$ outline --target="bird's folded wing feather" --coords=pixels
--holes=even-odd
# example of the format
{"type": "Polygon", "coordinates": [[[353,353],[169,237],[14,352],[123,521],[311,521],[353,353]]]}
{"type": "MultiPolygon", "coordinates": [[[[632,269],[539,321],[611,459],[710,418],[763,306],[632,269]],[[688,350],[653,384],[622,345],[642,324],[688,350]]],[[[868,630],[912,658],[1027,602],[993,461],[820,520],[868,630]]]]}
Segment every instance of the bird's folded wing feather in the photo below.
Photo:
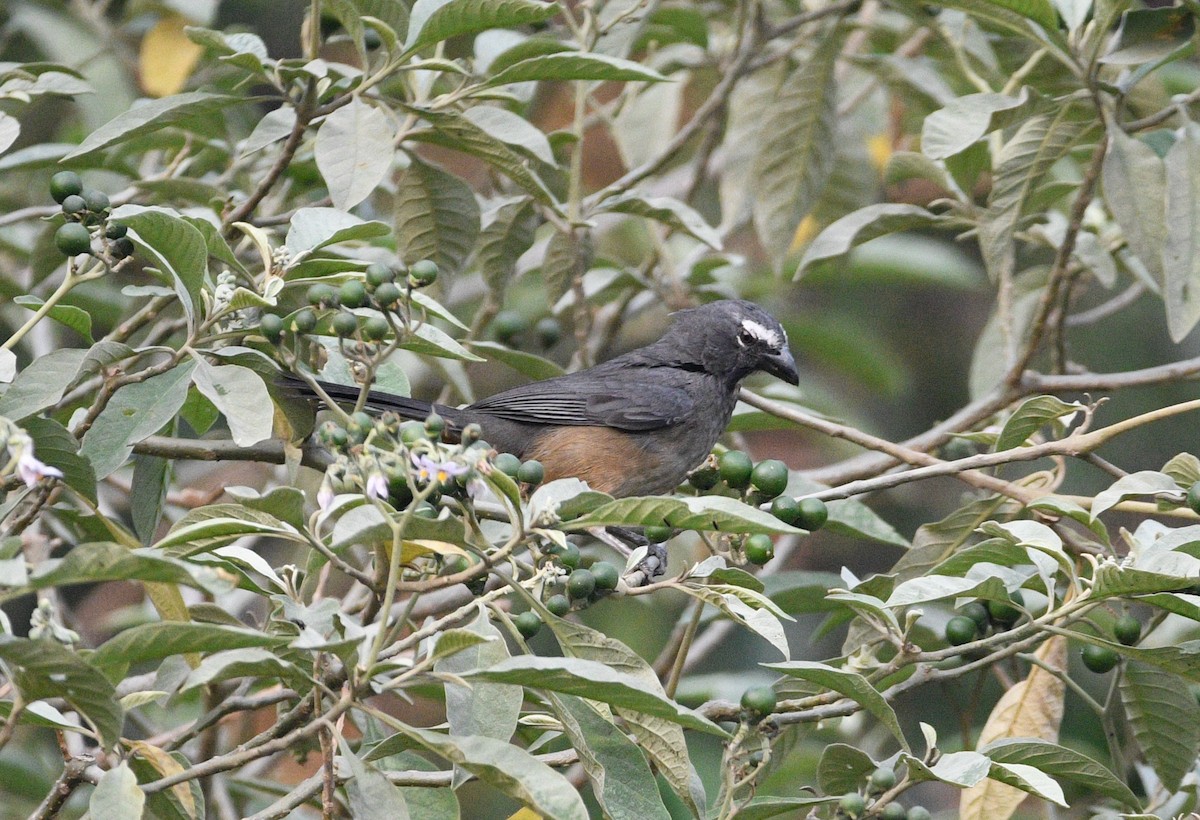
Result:
{"type": "Polygon", "coordinates": [[[624,378],[611,379],[589,376],[582,379],[567,376],[528,384],[492,396],[474,404],[471,409],[521,423],[575,426],[605,426],[628,431],[644,431],[675,425],[687,418],[696,404],[683,388],[657,382],[624,378]]]}

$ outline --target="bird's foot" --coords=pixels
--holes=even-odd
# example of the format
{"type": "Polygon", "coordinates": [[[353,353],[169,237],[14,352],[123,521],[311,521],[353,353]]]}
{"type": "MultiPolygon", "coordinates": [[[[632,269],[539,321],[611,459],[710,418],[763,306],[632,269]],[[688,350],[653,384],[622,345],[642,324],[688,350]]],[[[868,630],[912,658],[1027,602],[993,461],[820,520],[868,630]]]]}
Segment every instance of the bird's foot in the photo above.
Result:
{"type": "Polygon", "coordinates": [[[640,531],[623,527],[607,527],[588,530],[593,536],[612,547],[619,553],[629,559],[634,559],[624,574],[624,581],[630,586],[635,587],[647,585],[665,574],[667,565],[667,552],[665,544],[650,541],[640,531]]]}

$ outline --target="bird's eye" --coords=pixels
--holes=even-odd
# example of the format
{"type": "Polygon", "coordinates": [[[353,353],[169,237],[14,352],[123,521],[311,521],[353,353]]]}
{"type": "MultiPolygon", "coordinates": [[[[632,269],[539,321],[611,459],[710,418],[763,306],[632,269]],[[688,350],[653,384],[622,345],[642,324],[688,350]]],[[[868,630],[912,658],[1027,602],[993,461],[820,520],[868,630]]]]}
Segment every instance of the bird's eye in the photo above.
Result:
{"type": "Polygon", "coordinates": [[[743,329],[738,334],[737,340],[740,346],[747,346],[755,341],[755,336],[749,330],[743,329]]]}

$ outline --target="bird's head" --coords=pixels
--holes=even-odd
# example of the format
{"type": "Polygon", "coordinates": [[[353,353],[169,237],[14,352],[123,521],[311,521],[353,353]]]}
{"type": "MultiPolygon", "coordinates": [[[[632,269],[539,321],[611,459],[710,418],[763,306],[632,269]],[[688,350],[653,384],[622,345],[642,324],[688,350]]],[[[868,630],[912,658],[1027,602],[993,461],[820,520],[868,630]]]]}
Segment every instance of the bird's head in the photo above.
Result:
{"type": "Polygon", "coordinates": [[[795,361],[789,349],[786,332],[775,318],[756,304],[741,300],[719,300],[696,308],[679,311],[674,314],[674,324],[663,339],[685,359],[700,364],[706,372],[737,382],[756,371],[763,371],[792,384],[798,384],[799,378],[795,361]]]}

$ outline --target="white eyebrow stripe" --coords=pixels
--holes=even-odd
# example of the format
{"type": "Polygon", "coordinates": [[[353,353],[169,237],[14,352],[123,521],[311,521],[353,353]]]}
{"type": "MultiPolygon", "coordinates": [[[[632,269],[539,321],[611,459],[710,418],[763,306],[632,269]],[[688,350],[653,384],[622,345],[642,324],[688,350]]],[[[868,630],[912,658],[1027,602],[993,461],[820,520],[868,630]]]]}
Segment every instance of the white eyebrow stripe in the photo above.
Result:
{"type": "Polygon", "coordinates": [[[784,340],[780,338],[780,334],[775,329],[769,328],[751,319],[744,319],[742,322],[742,327],[753,336],[760,341],[764,342],[774,349],[782,349],[784,340]]]}

